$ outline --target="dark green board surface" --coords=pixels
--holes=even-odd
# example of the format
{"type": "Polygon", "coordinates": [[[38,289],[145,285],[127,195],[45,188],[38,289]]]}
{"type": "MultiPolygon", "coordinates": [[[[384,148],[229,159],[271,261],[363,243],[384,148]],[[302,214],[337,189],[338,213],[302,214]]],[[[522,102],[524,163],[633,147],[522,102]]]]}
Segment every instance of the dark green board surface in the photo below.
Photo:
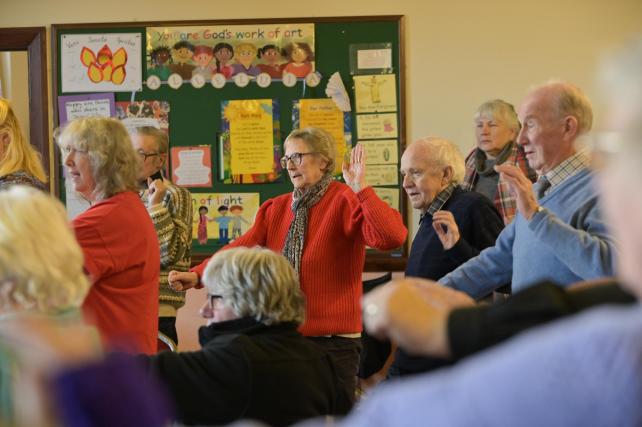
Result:
{"type": "MultiPolygon", "coordinates": [[[[213,188],[190,188],[191,193],[206,192],[228,193],[237,192],[260,193],[261,203],[272,197],[291,191],[292,186],[285,173],[276,182],[263,184],[223,184],[218,178],[218,139],[221,123],[221,101],[241,99],[277,99],[280,107],[280,127],[281,143],[292,127],[292,101],[301,98],[326,98],[325,89],[329,76],[336,71],[340,73],[352,102],[353,144],[358,140],[353,94],[353,81],[350,72],[349,48],[351,44],[392,43],[393,71],[396,77],[398,100],[398,125],[400,146],[405,145],[403,75],[400,65],[402,60],[401,46],[402,20],[398,17],[311,18],[289,18],[285,20],[259,20],[225,21],[229,25],[241,24],[277,22],[315,23],[315,68],[322,76],[321,83],[314,89],[300,81],[292,88],[285,87],[280,81],[273,81],[268,88],[261,88],[253,82],[241,89],[229,80],[223,89],[213,88],[209,83],[197,90],[186,81],[177,91],[164,84],[156,91],[145,88],[133,94],[133,100],[162,100],[170,102],[170,146],[212,145],[213,188]]],[[[200,26],[220,24],[224,21],[165,22],[53,25],[52,31],[54,54],[54,79],[55,84],[53,105],[57,105],[57,96],[61,95],[60,72],[60,41],[63,34],[80,34],[126,32],[140,32],[144,39],[146,26],[200,26]]],[[[397,270],[404,267],[405,249],[401,249],[387,253],[372,251],[368,252],[369,270],[397,270]]],[[[205,245],[193,245],[195,254],[210,254],[221,247],[215,242],[205,245]]],[[[116,92],[116,101],[132,101],[132,92],[116,92]]],[[[402,216],[407,217],[402,189],[399,184],[402,216]]],[[[60,194],[64,194],[64,184],[59,181],[60,194]]],[[[141,57],[147,62],[144,50],[141,57]]],[[[57,167],[61,166],[57,155],[57,167]]]]}

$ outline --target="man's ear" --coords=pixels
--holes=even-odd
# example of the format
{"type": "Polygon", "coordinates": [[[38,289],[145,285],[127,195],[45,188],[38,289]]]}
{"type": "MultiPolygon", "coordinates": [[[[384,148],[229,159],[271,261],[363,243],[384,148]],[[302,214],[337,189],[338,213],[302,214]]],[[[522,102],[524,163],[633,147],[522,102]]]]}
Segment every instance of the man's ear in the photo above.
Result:
{"type": "Polygon", "coordinates": [[[565,138],[570,139],[575,139],[578,135],[579,128],[579,124],[577,118],[573,116],[565,116],[563,126],[564,126],[563,130],[565,138]]]}
{"type": "Polygon", "coordinates": [[[446,166],[443,171],[442,184],[442,185],[446,185],[451,182],[454,174],[454,169],[450,166],[446,166]]]}

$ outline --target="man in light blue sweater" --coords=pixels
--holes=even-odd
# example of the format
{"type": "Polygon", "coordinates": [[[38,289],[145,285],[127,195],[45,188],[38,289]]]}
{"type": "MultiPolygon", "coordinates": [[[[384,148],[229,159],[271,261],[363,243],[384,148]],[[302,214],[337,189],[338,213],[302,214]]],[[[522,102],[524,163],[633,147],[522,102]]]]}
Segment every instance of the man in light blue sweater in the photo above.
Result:
{"type": "Polygon", "coordinates": [[[519,108],[519,118],[523,125],[516,142],[523,146],[529,164],[541,177],[533,187],[521,170],[511,165],[501,165],[496,168],[508,182],[516,196],[518,215],[500,234],[494,246],[485,250],[439,280],[442,284],[465,292],[475,298],[480,298],[511,280],[513,291],[518,291],[543,280],[549,280],[564,286],[575,282],[613,275],[615,253],[613,243],[599,209],[588,157],[585,153],[577,149],[578,138],[589,132],[592,124],[592,111],[590,102],[576,86],[562,82],[551,82],[533,89],[527,96],[519,108]]]}
{"type": "MultiPolygon", "coordinates": [[[[362,405],[339,426],[585,426],[642,426],[642,303],[631,306],[598,308],[522,335],[508,343],[466,360],[451,369],[390,384],[374,391],[362,405]]],[[[640,301],[642,294],[642,167],[642,37],[605,74],[610,82],[608,93],[618,110],[611,108],[611,128],[621,129],[620,137],[599,148],[606,150],[606,170],[599,175],[600,195],[604,201],[605,212],[621,251],[618,261],[618,274],[623,283],[640,301]]],[[[424,310],[409,310],[406,303],[403,321],[407,330],[417,329],[419,316],[424,310]]],[[[380,315],[387,307],[366,304],[365,315],[380,315]]],[[[415,298],[419,303],[434,304],[432,299],[415,298]]],[[[573,203],[572,192],[568,191],[569,203],[573,203]]],[[[541,225],[532,227],[537,231],[541,225]]]]}

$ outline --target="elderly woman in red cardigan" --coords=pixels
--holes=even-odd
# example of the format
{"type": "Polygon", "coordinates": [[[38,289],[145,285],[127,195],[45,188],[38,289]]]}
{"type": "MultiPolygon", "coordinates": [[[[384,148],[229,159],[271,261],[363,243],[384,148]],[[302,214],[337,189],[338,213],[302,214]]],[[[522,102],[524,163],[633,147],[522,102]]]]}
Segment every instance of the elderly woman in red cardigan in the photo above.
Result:
{"type": "MultiPolygon", "coordinates": [[[[359,144],[351,152],[350,161],[343,164],[343,176],[346,184],[333,180],[332,175],[335,168],[336,146],[332,136],[318,128],[307,128],[293,131],[285,140],[285,155],[281,160],[282,167],[286,169],[294,188],[293,192],[270,199],[260,207],[254,225],[242,236],[225,247],[248,246],[264,246],[284,255],[299,274],[301,287],[306,297],[306,319],[300,330],[303,334],[324,347],[335,356],[338,374],[351,396],[354,395],[360,350],[361,317],[360,300],[362,292],[361,276],[364,263],[366,246],[386,250],[398,247],[406,240],[407,232],[399,213],[377,197],[373,189],[365,184],[365,151],[359,144]]],[[[169,281],[178,291],[199,285],[201,275],[206,265],[207,260],[189,272],[170,272],[169,281]]]]}

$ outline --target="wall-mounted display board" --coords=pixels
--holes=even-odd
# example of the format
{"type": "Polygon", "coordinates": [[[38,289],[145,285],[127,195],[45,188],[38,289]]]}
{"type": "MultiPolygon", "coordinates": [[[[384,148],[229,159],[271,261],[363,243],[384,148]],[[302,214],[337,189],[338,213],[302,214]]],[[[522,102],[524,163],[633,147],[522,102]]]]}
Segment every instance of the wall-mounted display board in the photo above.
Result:
{"type": "MultiPolygon", "coordinates": [[[[405,220],[407,208],[398,173],[399,160],[405,144],[405,97],[403,43],[403,16],[369,16],[365,17],[347,17],[116,23],[52,25],[55,121],[57,126],[72,118],[93,115],[116,116],[130,129],[140,126],[156,126],[169,134],[171,158],[165,176],[192,191],[194,208],[193,251],[195,261],[210,255],[249,227],[260,204],[272,197],[292,191],[292,185],[277,161],[283,154],[283,140],[294,127],[321,126],[336,138],[338,165],[354,143],[363,142],[368,156],[367,179],[381,198],[400,211],[405,220]]],[[[367,250],[366,271],[394,271],[405,269],[407,250],[406,246],[390,252],[367,250]]],[[[70,210],[83,211],[83,204],[64,183],[59,153],[56,153],[56,187],[70,210]]],[[[336,179],[342,180],[339,166],[335,172],[336,179]]]]}

